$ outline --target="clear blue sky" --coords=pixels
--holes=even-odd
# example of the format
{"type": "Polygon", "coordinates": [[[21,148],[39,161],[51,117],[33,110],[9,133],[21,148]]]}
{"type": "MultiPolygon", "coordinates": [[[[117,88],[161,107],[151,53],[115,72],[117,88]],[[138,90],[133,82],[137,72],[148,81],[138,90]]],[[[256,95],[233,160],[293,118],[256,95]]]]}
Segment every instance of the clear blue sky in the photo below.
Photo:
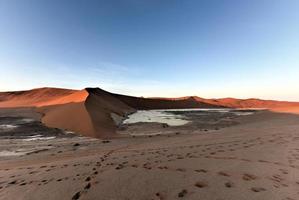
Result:
{"type": "Polygon", "coordinates": [[[142,0],[68,0],[0,0],[0,91],[27,89],[46,86],[71,88],[98,87],[114,92],[140,96],[175,96],[196,95],[204,97],[236,97],[243,98],[254,97],[270,99],[299,100],[299,0],[188,0],[184,1],[142,0]]]}

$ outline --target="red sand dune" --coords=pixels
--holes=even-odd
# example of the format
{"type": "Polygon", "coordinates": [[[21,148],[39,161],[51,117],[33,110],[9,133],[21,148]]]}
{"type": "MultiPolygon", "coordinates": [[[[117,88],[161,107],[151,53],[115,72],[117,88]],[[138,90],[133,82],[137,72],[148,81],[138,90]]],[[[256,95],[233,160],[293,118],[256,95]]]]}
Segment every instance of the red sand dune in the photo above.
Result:
{"type": "Polygon", "coordinates": [[[46,126],[69,130],[86,136],[97,137],[107,137],[114,133],[116,128],[116,121],[119,120],[128,113],[134,111],[134,109],[115,98],[105,91],[98,89],[71,90],[54,88],[41,88],[27,91],[15,92],[8,92],[0,93],[0,108],[34,107],[36,111],[42,114],[41,120],[46,126]]]}
{"type": "Polygon", "coordinates": [[[84,89],[84,90],[75,92],[69,95],[50,102],[48,101],[42,106],[38,107],[37,111],[43,114],[42,121],[45,124],[50,127],[60,128],[76,132],[86,136],[101,138],[99,137],[111,137],[115,133],[117,121],[119,121],[129,113],[135,110],[104,91],[99,89],[84,89]]]}
{"type": "Polygon", "coordinates": [[[69,130],[86,136],[97,137],[111,137],[115,132],[118,123],[129,113],[133,112],[137,109],[157,109],[180,108],[219,108],[223,107],[234,108],[265,108],[280,112],[290,112],[295,111],[299,112],[299,103],[267,100],[249,99],[244,100],[231,98],[215,99],[206,99],[194,96],[177,98],[142,98],[111,93],[97,88],[89,88],[82,90],[73,90],[54,88],[40,88],[27,91],[11,92],[4,92],[0,93],[0,108],[34,107],[36,111],[42,114],[42,121],[46,126],[69,130]]]}
{"type": "Polygon", "coordinates": [[[74,93],[78,91],[74,90],[70,90],[57,88],[39,88],[37,89],[30,90],[26,91],[8,92],[1,92],[0,95],[0,107],[33,107],[41,105],[46,104],[49,102],[62,98],[74,93]]]}

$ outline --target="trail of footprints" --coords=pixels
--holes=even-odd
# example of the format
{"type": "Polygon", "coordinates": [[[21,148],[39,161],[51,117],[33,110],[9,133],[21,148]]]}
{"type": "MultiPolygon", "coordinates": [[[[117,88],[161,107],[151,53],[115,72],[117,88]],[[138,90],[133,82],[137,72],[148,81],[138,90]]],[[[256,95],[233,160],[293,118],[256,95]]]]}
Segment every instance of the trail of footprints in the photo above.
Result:
{"type": "MultiPolygon", "coordinates": [[[[116,151],[120,155],[111,157],[114,152],[110,152],[100,157],[98,161],[93,161],[86,163],[75,163],[70,166],[77,167],[83,166],[93,168],[88,172],[77,174],[73,177],[61,177],[56,179],[28,180],[21,179],[22,174],[10,175],[6,181],[0,181],[0,191],[13,185],[21,187],[32,184],[36,184],[42,186],[54,181],[58,183],[71,179],[74,181],[78,180],[82,181],[84,178],[84,184],[81,190],[72,195],[72,200],[76,200],[80,198],[89,191],[93,184],[97,184],[96,179],[97,175],[108,167],[114,167],[115,170],[121,170],[128,167],[145,169],[146,170],[160,170],[175,171],[179,173],[192,172],[199,174],[203,173],[206,174],[226,177],[237,176],[240,180],[247,181],[254,181],[262,178],[266,178],[273,182],[274,188],[288,187],[290,183],[299,186],[299,180],[294,183],[286,182],[283,176],[288,174],[288,169],[283,167],[291,167],[299,170],[299,166],[295,164],[299,159],[299,148],[290,149],[288,153],[288,165],[278,162],[274,162],[263,160],[258,160],[254,161],[243,158],[238,158],[234,156],[226,157],[220,154],[229,151],[231,152],[253,147],[256,145],[265,145],[269,143],[273,143],[279,145],[284,145],[292,141],[298,141],[299,137],[293,137],[293,135],[286,135],[274,134],[267,137],[258,137],[246,140],[235,140],[230,142],[201,145],[181,146],[174,148],[166,148],[150,149],[129,151],[130,154],[126,155],[127,151],[116,151]],[[169,167],[166,162],[170,162],[178,160],[191,159],[197,158],[216,159],[232,159],[247,162],[257,162],[276,165],[281,167],[278,172],[270,177],[257,177],[256,175],[247,173],[241,174],[234,174],[224,171],[213,172],[207,169],[196,169],[174,168],[169,167]],[[183,154],[180,151],[186,149],[191,150],[183,154]],[[144,158],[146,162],[139,164],[144,158]],[[128,158],[130,158],[133,163],[129,163],[128,158]],[[180,152],[175,154],[175,151],[180,152]]],[[[61,165],[43,165],[38,168],[36,167],[19,168],[19,170],[29,170],[29,175],[36,177],[35,175],[41,173],[48,173],[54,170],[70,167],[69,163],[61,165]]],[[[194,183],[194,188],[202,189],[210,187],[209,183],[205,180],[199,180],[194,183]]],[[[238,187],[233,181],[225,180],[222,185],[228,189],[238,187]]],[[[266,191],[268,189],[264,187],[258,186],[248,188],[253,192],[257,193],[266,191]]],[[[182,198],[189,194],[187,189],[178,190],[178,197],[182,198]]],[[[157,192],[155,196],[160,199],[164,198],[162,192],[157,192]]],[[[3,169],[8,172],[11,169],[3,169]]],[[[1,180],[5,177],[1,177],[1,180]]],[[[286,199],[292,199],[288,197],[286,199]]]]}
{"type": "MultiPolygon", "coordinates": [[[[154,169],[178,171],[179,172],[185,172],[191,169],[185,169],[179,168],[173,169],[165,165],[161,165],[155,166],[159,163],[162,163],[164,159],[154,160],[158,158],[162,155],[166,158],[172,158],[167,160],[169,162],[182,159],[187,159],[198,158],[202,155],[204,158],[225,159],[233,159],[248,162],[254,162],[254,161],[248,159],[233,157],[235,156],[227,157],[214,157],[212,156],[220,153],[225,152],[224,146],[229,147],[229,151],[235,151],[239,149],[252,147],[256,145],[256,143],[262,145],[269,143],[275,143],[281,145],[288,143],[292,138],[290,140],[289,136],[280,136],[279,134],[271,136],[278,136],[271,139],[267,139],[257,138],[246,141],[236,141],[224,144],[215,144],[203,145],[187,146],[179,147],[180,149],[187,148],[191,149],[195,148],[206,147],[200,151],[203,152],[198,156],[199,151],[189,152],[184,155],[172,153],[167,155],[168,149],[150,149],[146,152],[141,152],[138,156],[154,155],[146,159],[153,163],[147,162],[140,166],[138,164],[134,164],[125,166],[120,164],[116,169],[118,170],[126,167],[143,168],[149,170],[154,169]],[[155,155],[158,154],[159,156],[155,155]]],[[[288,184],[284,182],[282,175],[288,175],[288,169],[279,169],[279,174],[275,174],[271,177],[258,177],[252,174],[246,173],[239,175],[243,181],[254,181],[262,178],[266,178],[274,182],[274,187],[277,188],[284,187],[288,187],[288,184]]],[[[298,166],[290,165],[289,166],[279,162],[274,162],[263,160],[256,160],[255,162],[265,163],[266,164],[271,164],[283,167],[292,167],[298,169],[298,166]]],[[[199,181],[194,184],[196,188],[204,188],[209,187],[209,183],[205,181],[199,181]]],[[[251,191],[256,193],[268,190],[264,187],[257,186],[249,188],[251,191]]],[[[223,185],[227,188],[232,188],[236,187],[235,183],[231,181],[226,181],[223,185]]],[[[178,193],[178,197],[184,197],[188,193],[187,189],[184,189],[178,193]]],[[[226,172],[221,171],[216,174],[220,176],[230,177],[231,175],[226,172]]],[[[209,171],[205,169],[195,169],[194,171],[198,173],[209,173],[209,171]]],[[[293,157],[299,157],[299,149],[295,149],[297,153],[293,153],[293,157]]],[[[161,193],[157,192],[155,196],[161,197],[161,193]]],[[[130,157],[137,157],[139,154],[134,154],[130,157]]],[[[293,183],[299,186],[299,182],[293,183]]],[[[293,199],[288,197],[285,199],[293,199]]]]}
{"type": "MultiPolygon", "coordinates": [[[[13,185],[26,186],[24,185],[36,184],[39,186],[48,184],[49,183],[54,181],[58,182],[62,182],[71,179],[70,177],[63,177],[55,179],[54,178],[37,180],[36,179],[28,180],[27,181],[21,178],[22,174],[16,174],[18,175],[13,175],[8,178],[13,180],[11,180],[0,182],[0,189],[9,187],[13,185]],[[2,185],[6,183],[7,184],[6,186],[2,185]]],[[[29,170],[28,175],[32,175],[34,179],[35,178],[38,177],[34,175],[41,174],[45,174],[51,171],[57,169],[66,168],[70,165],[66,164],[64,164],[60,166],[58,165],[53,165],[49,166],[45,165],[39,167],[33,168],[35,167],[19,168],[17,169],[21,170],[25,169],[29,170]],[[30,171],[30,170],[33,170],[34,171],[30,171]]],[[[76,174],[76,176],[71,180],[78,180],[82,179],[82,176],[85,176],[89,174],[87,173],[84,173],[80,174],[76,174]]],[[[79,164],[74,164],[73,167],[80,166],[81,164],[77,163],[79,164]]],[[[84,164],[85,166],[89,166],[93,162],[89,162],[91,163],[84,164]]],[[[5,170],[8,171],[10,170],[5,170]]]]}

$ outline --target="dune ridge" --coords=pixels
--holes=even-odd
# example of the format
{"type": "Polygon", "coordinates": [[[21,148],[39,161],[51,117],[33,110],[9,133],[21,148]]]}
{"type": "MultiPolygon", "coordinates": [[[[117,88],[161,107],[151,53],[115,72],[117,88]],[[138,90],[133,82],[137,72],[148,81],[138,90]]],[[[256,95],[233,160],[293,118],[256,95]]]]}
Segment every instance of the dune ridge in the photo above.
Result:
{"type": "Polygon", "coordinates": [[[260,108],[271,109],[278,112],[298,112],[299,102],[293,102],[253,99],[237,99],[233,98],[211,99],[206,99],[195,96],[191,96],[176,98],[145,98],[116,94],[108,92],[99,88],[88,88],[81,90],[73,90],[58,88],[39,88],[33,90],[13,92],[0,92],[0,108],[18,108],[29,107],[36,112],[41,113],[41,122],[48,126],[72,131],[87,136],[99,138],[106,137],[111,137],[115,136],[117,126],[128,114],[140,109],[166,109],[189,108],[260,108]]]}

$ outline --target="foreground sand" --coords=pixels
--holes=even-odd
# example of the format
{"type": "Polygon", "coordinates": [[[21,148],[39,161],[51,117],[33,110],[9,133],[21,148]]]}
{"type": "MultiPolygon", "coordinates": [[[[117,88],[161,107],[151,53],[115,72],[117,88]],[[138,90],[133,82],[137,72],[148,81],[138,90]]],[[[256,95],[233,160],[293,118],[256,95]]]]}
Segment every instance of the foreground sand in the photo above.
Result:
{"type": "MultiPolygon", "coordinates": [[[[18,157],[2,157],[0,161],[0,199],[79,199],[124,200],[179,199],[232,200],[248,199],[261,200],[295,200],[299,199],[299,116],[290,114],[261,112],[253,115],[241,117],[239,125],[213,131],[165,136],[122,138],[106,141],[79,137],[55,139],[50,145],[48,140],[23,144],[44,150],[31,154],[18,157]]],[[[0,146],[9,145],[19,145],[2,140],[0,146]]]]}

